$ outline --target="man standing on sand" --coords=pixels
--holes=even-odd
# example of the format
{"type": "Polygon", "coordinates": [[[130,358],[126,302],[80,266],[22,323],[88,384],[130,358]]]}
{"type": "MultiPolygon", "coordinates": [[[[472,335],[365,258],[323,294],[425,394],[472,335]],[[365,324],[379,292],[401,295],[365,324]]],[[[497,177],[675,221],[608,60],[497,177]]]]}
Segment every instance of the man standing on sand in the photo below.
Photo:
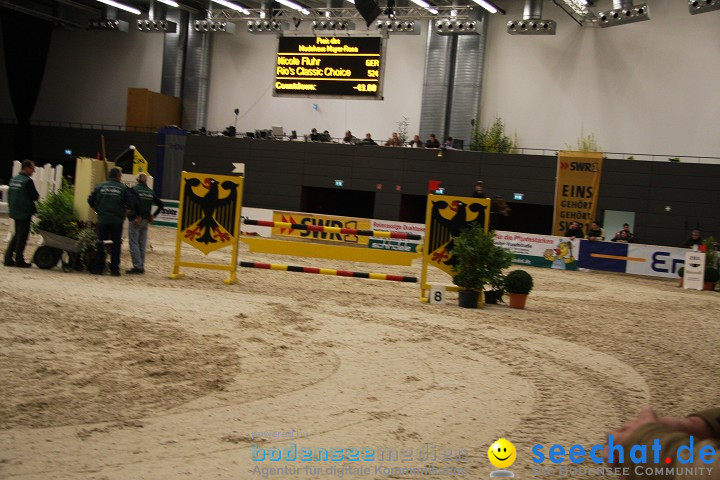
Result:
{"type": "Polygon", "coordinates": [[[88,198],[88,204],[98,213],[98,238],[97,253],[94,264],[90,270],[92,274],[102,275],[105,265],[104,241],[108,239],[112,241],[110,271],[111,276],[120,276],[120,261],[123,223],[126,216],[134,207],[136,202],[134,196],[125,184],[121,182],[122,174],[120,168],[114,167],[110,170],[108,180],[96,186],[94,190],[88,198]]]}
{"type": "Polygon", "coordinates": [[[28,268],[32,265],[24,260],[24,252],[29,234],[32,216],[36,213],[35,201],[39,200],[39,194],[36,189],[31,176],[35,170],[35,166],[32,161],[27,159],[22,162],[21,172],[10,180],[8,195],[9,215],[14,221],[15,231],[8,245],[4,258],[4,265],[28,268]]]}
{"type": "Polygon", "coordinates": [[[137,178],[138,183],[132,189],[137,197],[135,207],[128,217],[129,222],[128,233],[130,251],[133,265],[132,269],[126,271],[127,274],[143,274],[144,270],[147,239],[149,226],[157,215],[164,207],[163,203],[147,185],[147,175],[144,173],[140,173],[137,178]],[[155,212],[151,213],[153,204],[157,206],[155,212]]]}

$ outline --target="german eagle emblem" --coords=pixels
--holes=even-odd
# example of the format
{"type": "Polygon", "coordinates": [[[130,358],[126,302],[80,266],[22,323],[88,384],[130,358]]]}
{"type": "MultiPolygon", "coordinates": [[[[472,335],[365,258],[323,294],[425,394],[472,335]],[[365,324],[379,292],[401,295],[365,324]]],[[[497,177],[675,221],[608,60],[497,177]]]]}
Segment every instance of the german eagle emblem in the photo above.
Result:
{"type": "Polygon", "coordinates": [[[454,246],[454,237],[458,236],[462,228],[477,223],[486,227],[490,203],[490,199],[479,199],[458,197],[439,200],[430,199],[432,206],[430,217],[430,229],[426,234],[427,250],[431,264],[444,271],[451,274],[453,265],[457,262],[452,253],[454,246]]]}
{"type": "Polygon", "coordinates": [[[183,206],[180,222],[180,229],[184,241],[207,254],[212,251],[231,245],[236,236],[239,218],[235,218],[238,199],[238,184],[230,180],[220,183],[210,177],[203,179],[195,178],[186,178],[184,183],[182,196],[183,206]]]}

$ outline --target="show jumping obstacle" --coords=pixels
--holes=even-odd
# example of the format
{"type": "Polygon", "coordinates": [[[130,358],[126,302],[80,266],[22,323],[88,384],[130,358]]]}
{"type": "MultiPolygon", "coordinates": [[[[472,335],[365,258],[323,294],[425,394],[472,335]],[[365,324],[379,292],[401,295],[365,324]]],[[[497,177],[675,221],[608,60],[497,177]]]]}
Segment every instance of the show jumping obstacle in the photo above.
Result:
{"type": "Polygon", "coordinates": [[[316,225],[300,224],[284,222],[267,221],[248,219],[243,219],[243,224],[260,226],[317,232],[331,233],[362,236],[371,236],[381,238],[387,238],[411,240],[422,240],[422,235],[403,232],[380,231],[374,230],[362,230],[346,228],[316,225]]]}
{"type": "MultiPolygon", "coordinates": [[[[415,258],[420,258],[422,252],[403,252],[338,245],[330,245],[310,242],[282,240],[259,237],[241,237],[240,240],[248,245],[251,252],[256,253],[296,256],[368,263],[410,266],[415,258]]],[[[250,225],[336,234],[412,240],[420,240],[423,236],[413,233],[355,229],[314,225],[247,219],[243,219],[243,224],[250,225]]],[[[417,277],[321,268],[294,266],[253,262],[240,262],[240,267],[257,268],[358,278],[418,283],[417,277]]]]}
{"type": "Polygon", "coordinates": [[[352,271],[323,268],[295,266],[279,264],[273,264],[257,262],[244,262],[240,261],[240,267],[265,269],[303,273],[320,274],[326,275],[369,279],[402,282],[417,283],[417,277],[396,275],[352,271]]]}

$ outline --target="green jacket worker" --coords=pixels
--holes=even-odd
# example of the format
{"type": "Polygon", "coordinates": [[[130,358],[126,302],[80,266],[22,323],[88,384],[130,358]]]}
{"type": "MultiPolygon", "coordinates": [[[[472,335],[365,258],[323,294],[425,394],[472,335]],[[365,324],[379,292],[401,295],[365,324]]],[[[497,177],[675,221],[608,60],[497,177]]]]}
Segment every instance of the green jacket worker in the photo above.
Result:
{"type": "Polygon", "coordinates": [[[112,276],[119,276],[122,235],[122,227],[125,217],[135,206],[135,197],[126,185],[121,182],[122,175],[120,168],[112,168],[109,173],[109,180],[97,185],[88,198],[88,204],[98,213],[98,239],[97,254],[93,265],[90,270],[93,274],[102,274],[105,266],[104,247],[104,240],[112,240],[110,271],[112,276]]]}
{"type": "Polygon", "coordinates": [[[35,164],[30,160],[23,160],[20,174],[11,179],[8,192],[9,216],[14,220],[15,230],[4,256],[4,265],[25,268],[31,267],[30,263],[24,261],[24,252],[29,234],[32,216],[37,212],[35,202],[40,198],[31,176],[35,170],[35,164]]]}
{"type": "Polygon", "coordinates": [[[129,222],[128,233],[130,251],[133,265],[132,269],[125,271],[129,274],[140,274],[144,273],[146,247],[149,225],[152,224],[155,217],[164,207],[163,203],[147,185],[147,175],[144,173],[140,173],[137,178],[138,183],[132,189],[136,197],[136,203],[135,207],[128,217],[129,222]],[[154,204],[157,208],[154,213],[150,213],[154,204]]]}

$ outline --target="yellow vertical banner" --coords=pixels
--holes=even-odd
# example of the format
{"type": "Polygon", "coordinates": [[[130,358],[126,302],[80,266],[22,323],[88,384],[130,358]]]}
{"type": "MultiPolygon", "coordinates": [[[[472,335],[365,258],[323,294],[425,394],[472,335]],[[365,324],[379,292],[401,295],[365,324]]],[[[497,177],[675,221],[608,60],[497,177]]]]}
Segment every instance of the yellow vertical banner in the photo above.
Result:
{"type": "Polygon", "coordinates": [[[556,186],[552,235],[563,236],[566,230],[573,221],[580,223],[583,228],[583,232],[587,232],[591,222],[596,219],[596,215],[603,161],[603,154],[599,152],[559,151],[557,163],[556,186]]]}
{"type": "MultiPolygon", "coordinates": [[[[427,301],[426,293],[430,287],[427,283],[427,266],[431,265],[452,276],[452,268],[455,263],[452,252],[454,245],[454,237],[458,236],[462,228],[474,223],[480,223],[486,232],[488,231],[491,206],[491,199],[464,197],[456,197],[432,194],[428,196],[426,214],[426,228],[421,277],[421,301],[427,301]]],[[[457,287],[448,285],[447,290],[454,291],[457,287]]]]}
{"type": "Polygon", "coordinates": [[[177,226],[175,263],[170,279],[181,278],[180,267],[200,268],[231,271],[230,277],[224,283],[229,284],[236,282],[238,240],[240,235],[240,229],[243,183],[243,176],[226,176],[211,174],[183,172],[181,178],[179,206],[177,226]],[[228,247],[232,248],[230,264],[188,262],[182,261],[181,254],[184,243],[208,255],[214,251],[228,247]]]}

